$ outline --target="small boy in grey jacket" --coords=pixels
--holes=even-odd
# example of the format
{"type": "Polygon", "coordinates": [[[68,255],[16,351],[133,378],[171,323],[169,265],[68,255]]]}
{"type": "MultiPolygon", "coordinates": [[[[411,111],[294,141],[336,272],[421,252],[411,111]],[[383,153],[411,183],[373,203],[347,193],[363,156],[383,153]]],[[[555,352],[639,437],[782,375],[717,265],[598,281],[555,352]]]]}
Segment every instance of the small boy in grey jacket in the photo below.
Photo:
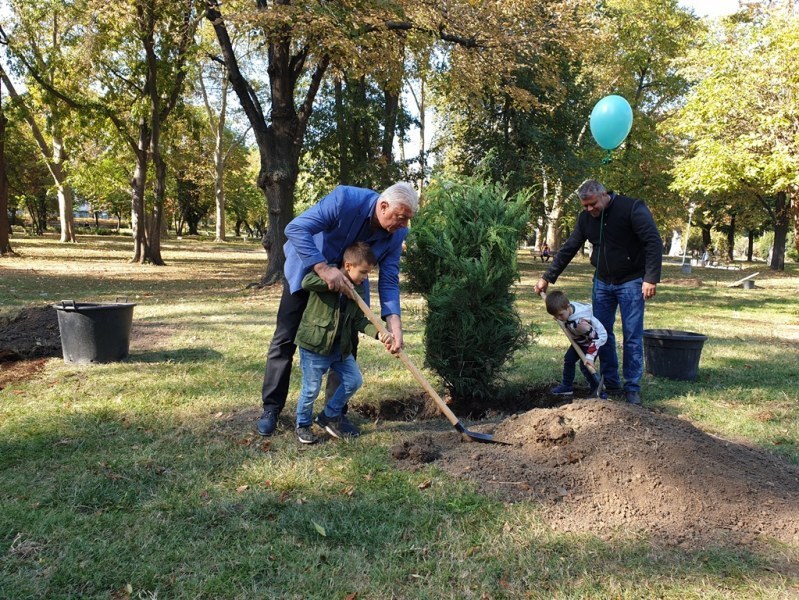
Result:
{"type": "MultiPolygon", "coordinates": [[[[563,291],[553,291],[546,295],[546,304],[547,312],[563,323],[574,340],[582,350],[590,366],[594,368],[594,363],[600,347],[607,341],[607,332],[601,322],[593,316],[591,305],[577,302],[570,302],[563,291]]],[[[573,385],[575,374],[575,363],[579,362],[581,370],[593,392],[602,393],[596,389],[599,384],[598,377],[585,366],[574,348],[571,344],[564,355],[563,374],[561,383],[549,391],[554,395],[567,396],[573,395],[573,385]]]]}

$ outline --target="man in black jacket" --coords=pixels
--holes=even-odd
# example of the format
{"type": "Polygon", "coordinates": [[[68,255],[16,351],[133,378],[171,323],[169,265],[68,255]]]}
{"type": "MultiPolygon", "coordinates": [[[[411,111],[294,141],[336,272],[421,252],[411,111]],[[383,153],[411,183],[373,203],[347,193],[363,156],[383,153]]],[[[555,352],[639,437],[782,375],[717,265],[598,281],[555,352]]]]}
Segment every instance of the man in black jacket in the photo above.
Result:
{"type": "Polygon", "coordinates": [[[641,405],[640,380],[643,374],[643,337],[644,303],[655,296],[657,284],[660,280],[662,261],[662,241],[651,213],[643,201],[607,191],[602,184],[594,180],[587,180],[576,190],[584,210],[579,216],[574,232],[558,251],[551,265],[535,286],[536,294],[545,291],[550,283],[554,282],[588,239],[592,246],[590,261],[595,268],[592,304],[595,315],[607,330],[608,340],[599,351],[600,370],[609,393],[622,391],[618,370],[615,336],[613,328],[618,307],[621,314],[623,334],[623,391],[628,403],[641,405]]]}

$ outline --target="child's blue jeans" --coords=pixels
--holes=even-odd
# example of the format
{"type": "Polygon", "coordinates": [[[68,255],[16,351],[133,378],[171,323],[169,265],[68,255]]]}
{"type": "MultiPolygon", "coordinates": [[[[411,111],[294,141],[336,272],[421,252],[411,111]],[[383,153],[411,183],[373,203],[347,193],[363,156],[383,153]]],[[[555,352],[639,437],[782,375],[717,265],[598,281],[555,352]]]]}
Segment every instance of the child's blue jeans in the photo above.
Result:
{"type": "Polygon", "coordinates": [[[312,421],[314,403],[320,392],[323,376],[331,369],[340,377],[340,384],[334,395],[329,399],[324,410],[326,416],[333,418],[341,415],[344,407],[349,400],[362,385],[363,380],[358,366],[352,354],[342,359],[338,342],[336,343],[330,355],[324,355],[300,348],[300,361],[302,372],[302,387],[297,405],[296,420],[296,427],[308,427],[312,421]]]}
{"type": "Polygon", "coordinates": [[[579,363],[580,368],[591,389],[597,386],[593,375],[583,363],[573,346],[569,346],[564,356],[562,384],[572,387],[575,379],[575,364],[579,363]]]}

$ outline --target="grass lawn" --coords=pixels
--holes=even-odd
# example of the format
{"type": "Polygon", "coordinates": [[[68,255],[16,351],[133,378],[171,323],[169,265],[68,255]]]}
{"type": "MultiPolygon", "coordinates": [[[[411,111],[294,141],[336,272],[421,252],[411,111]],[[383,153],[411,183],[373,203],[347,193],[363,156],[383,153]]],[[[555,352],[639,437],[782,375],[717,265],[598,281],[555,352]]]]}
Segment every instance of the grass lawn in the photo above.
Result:
{"type": "MultiPolygon", "coordinates": [[[[411,472],[396,469],[388,448],[407,437],[448,422],[364,421],[361,439],[302,447],[292,436],[293,411],[300,380],[297,360],[281,434],[265,441],[255,434],[264,364],[280,291],[248,289],[264,269],[264,252],[258,244],[165,240],[162,250],[167,267],[129,265],[130,238],[82,236],[79,245],[61,245],[53,238],[14,236],[11,244],[20,257],[0,259],[0,318],[24,308],[69,299],[106,302],[122,296],[134,303],[134,341],[127,361],[82,367],[51,358],[35,377],[0,389],[0,598],[281,598],[359,599],[642,598],[799,598],[799,547],[775,543],[755,548],[710,547],[697,550],[664,547],[640,535],[618,535],[609,540],[560,532],[548,526],[540,506],[533,502],[508,504],[430,466],[411,472]]],[[[666,265],[656,298],[648,304],[646,327],[687,330],[708,335],[695,383],[644,377],[643,394],[647,406],[687,419],[706,432],[763,448],[796,466],[799,461],[799,269],[793,264],[776,274],[761,263],[739,271],[698,268],[684,276],[677,262],[666,265]],[[757,270],[757,290],[730,288],[728,284],[757,270]]],[[[551,385],[559,378],[565,339],[532,291],[543,265],[520,252],[519,310],[539,331],[535,343],[518,355],[508,375],[507,392],[551,385]]],[[[421,390],[411,375],[376,342],[363,340],[358,353],[365,383],[354,404],[417,397],[421,390]]],[[[423,301],[405,293],[403,306],[408,354],[422,366],[423,301]]],[[[557,283],[576,301],[590,298],[590,266],[578,259],[557,283]]]]}

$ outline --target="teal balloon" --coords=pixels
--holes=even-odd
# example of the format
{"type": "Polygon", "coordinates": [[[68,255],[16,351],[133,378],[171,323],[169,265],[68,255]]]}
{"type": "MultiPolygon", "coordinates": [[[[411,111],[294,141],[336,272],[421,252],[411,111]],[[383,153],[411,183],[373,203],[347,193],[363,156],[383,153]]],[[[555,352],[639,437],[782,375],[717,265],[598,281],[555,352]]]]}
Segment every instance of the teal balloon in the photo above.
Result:
{"type": "Polygon", "coordinates": [[[633,120],[633,112],[626,99],[617,95],[609,95],[598,101],[591,112],[590,119],[590,129],[593,136],[600,147],[607,150],[615,149],[625,140],[631,129],[633,120]]]}

